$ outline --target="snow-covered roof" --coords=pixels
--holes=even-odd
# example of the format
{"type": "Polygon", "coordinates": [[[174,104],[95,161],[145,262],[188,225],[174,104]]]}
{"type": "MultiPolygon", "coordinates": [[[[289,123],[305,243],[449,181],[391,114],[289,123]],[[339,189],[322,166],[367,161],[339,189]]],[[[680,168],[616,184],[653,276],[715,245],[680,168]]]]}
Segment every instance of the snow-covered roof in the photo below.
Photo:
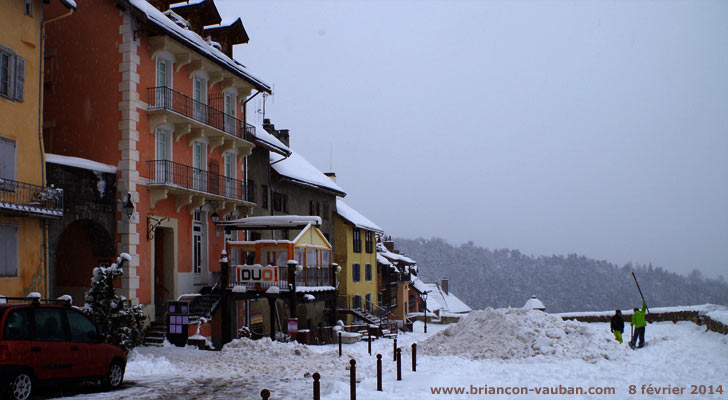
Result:
{"type": "Polygon", "coordinates": [[[236,227],[242,229],[272,229],[305,227],[311,225],[320,226],[322,219],[317,216],[280,215],[276,216],[265,216],[247,217],[230,221],[221,221],[216,225],[230,227],[236,227]]]}
{"type": "Polygon", "coordinates": [[[380,233],[384,231],[377,225],[347,204],[341,198],[337,197],[336,202],[337,214],[353,224],[356,227],[380,233]]]}
{"type": "Polygon", "coordinates": [[[391,267],[392,263],[390,261],[379,253],[377,253],[377,262],[384,265],[390,265],[391,267]]]}
{"type": "Polygon", "coordinates": [[[46,153],[46,162],[56,164],[69,166],[96,171],[107,173],[116,174],[117,170],[117,167],[82,158],[59,155],[46,153]]]}
{"type": "Polygon", "coordinates": [[[451,292],[447,293],[441,290],[440,286],[434,283],[425,283],[415,276],[411,281],[411,283],[415,289],[422,293],[429,292],[427,299],[427,312],[433,312],[438,311],[441,315],[445,313],[459,314],[471,312],[473,310],[451,292]]]}
{"type": "Polygon", "coordinates": [[[299,293],[310,293],[326,291],[333,291],[337,289],[332,286],[296,286],[296,292],[299,293]]]}
{"type": "Polygon", "coordinates": [[[184,28],[178,25],[167,16],[145,0],[126,0],[135,8],[144,15],[149,22],[166,31],[169,35],[182,43],[191,47],[212,60],[221,65],[226,67],[232,71],[250,82],[259,90],[270,92],[272,91],[271,86],[249,73],[242,65],[211,45],[195,32],[184,28]]]}
{"type": "Polygon", "coordinates": [[[528,309],[532,309],[545,310],[545,307],[543,303],[539,300],[534,295],[526,302],[522,308],[528,309]]]}
{"type": "Polygon", "coordinates": [[[255,141],[261,144],[270,150],[275,151],[279,153],[286,154],[290,154],[290,148],[283,143],[273,135],[268,132],[262,126],[258,124],[252,124],[254,128],[255,141]]]}
{"type": "Polygon", "coordinates": [[[315,167],[302,156],[294,151],[291,151],[290,157],[286,158],[274,153],[270,153],[270,160],[273,168],[277,173],[286,178],[297,183],[311,186],[332,191],[341,196],[347,195],[340,186],[339,186],[315,167]]]}
{"type": "Polygon", "coordinates": [[[388,250],[382,243],[377,243],[377,253],[380,254],[388,259],[393,262],[399,263],[400,262],[406,264],[412,264],[412,265],[416,264],[416,261],[410,258],[400,254],[397,254],[388,250]]]}

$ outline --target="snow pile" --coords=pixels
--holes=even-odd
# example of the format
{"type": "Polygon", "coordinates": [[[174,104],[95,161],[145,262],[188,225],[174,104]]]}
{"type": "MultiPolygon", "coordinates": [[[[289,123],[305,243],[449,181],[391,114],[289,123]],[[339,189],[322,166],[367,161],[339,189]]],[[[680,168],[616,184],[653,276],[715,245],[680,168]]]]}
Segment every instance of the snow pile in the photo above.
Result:
{"type": "Polygon", "coordinates": [[[523,309],[489,309],[474,311],[458,323],[449,327],[424,341],[421,346],[425,354],[441,356],[448,355],[455,355],[471,359],[521,359],[539,356],[558,359],[581,359],[592,362],[602,359],[613,359],[625,354],[625,346],[620,347],[608,330],[604,332],[598,331],[587,324],[573,321],[564,321],[559,317],[535,310],[523,309]]]}
{"type": "Polygon", "coordinates": [[[127,378],[131,378],[139,376],[143,377],[152,374],[157,374],[161,373],[170,374],[174,374],[179,372],[178,368],[164,357],[155,357],[152,355],[145,355],[133,350],[129,356],[126,369],[127,371],[127,378]]]}

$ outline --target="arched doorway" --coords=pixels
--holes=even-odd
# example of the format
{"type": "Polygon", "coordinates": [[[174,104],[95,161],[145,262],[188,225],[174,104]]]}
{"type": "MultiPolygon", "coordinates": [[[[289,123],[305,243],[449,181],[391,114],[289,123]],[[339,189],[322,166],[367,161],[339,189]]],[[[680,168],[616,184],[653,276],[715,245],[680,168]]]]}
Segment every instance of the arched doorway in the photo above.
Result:
{"type": "Polygon", "coordinates": [[[56,252],[55,292],[58,296],[65,294],[73,296],[73,305],[82,306],[85,302],[85,294],[90,288],[93,269],[100,265],[108,265],[114,262],[114,252],[113,241],[110,234],[98,223],[88,220],[79,220],[68,225],[59,237],[56,252]]]}

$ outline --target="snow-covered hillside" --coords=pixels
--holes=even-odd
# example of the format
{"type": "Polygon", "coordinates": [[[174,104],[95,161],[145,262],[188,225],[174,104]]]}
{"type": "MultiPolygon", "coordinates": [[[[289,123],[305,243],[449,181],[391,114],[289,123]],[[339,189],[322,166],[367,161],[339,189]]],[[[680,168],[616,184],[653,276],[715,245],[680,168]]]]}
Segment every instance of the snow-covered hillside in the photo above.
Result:
{"type": "MultiPolygon", "coordinates": [[[[392,341],[383,339],[374,342],[373,353],[382,353],[384,362],[384,392],[376,392],[376,357],[368,355],[366,342],[344,346],[344,356],[339,359],[336,345],[307,346],[291,343],[273,343],[266,339],[258,341],[241,340],[233,342],[219,352],[202,351],[191,348],[139,348],[132,353],[128,364],[124,389],[110,393],[82,393],[77,398],[112,399],[226,399],[231,398],[258,399],[261,388],[268,388],[272,393],[271,399],[312,399],[312,372],[321,373],[322,399],[348,399],[349,373],[347,369],[351,357],[357,360],[357,399],[451,399],[457,396],[432,393],[443,388],[507,388],[614,388],[614,395],[548,395],[548,399],[585,398],[715,399],[725,398],[728,385],[728,336],[710,332],[692,322],[664,322],[649,324],[646,331],[647,347],[634,351],[613,341],[608,324],[596,323],[564,322],[553,316],[535,311],[501,309],[476,312],[458,325],[445,326],[429,324],[426,336],[421,322],[415,323],[415,333],[398,336],[403,352],[403,381],[396,382],[395,364],[392,360],[392,341]],[[686,387],[682,396],[641,394],[641,385],[686,387]],[[713,385],[714,392],[722,384],[723,395],[690,395],[691,385],[713,385]],[[417,372],[411,372],[410,345],[415,342],[419,344],[417,372]],[[635,385],[636,395],[629,395],[630,385],[635,385]]],[[[539,399],[545,396],[532,391],[515,397],[539,399]]],[[[487,398],[516,398],[508,395],[491,395],[487,398]]],[[[471,398],[485,398],[485,394],[471,398]]]]}

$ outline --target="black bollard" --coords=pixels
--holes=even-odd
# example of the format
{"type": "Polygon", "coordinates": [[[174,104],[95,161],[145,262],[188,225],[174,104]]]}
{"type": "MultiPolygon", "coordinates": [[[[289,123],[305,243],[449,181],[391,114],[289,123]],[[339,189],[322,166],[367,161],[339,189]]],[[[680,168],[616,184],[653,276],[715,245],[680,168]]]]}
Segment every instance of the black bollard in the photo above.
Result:
{"type": "Polygon", "coordinates": [[[397,359],[396,350],[397,352],[397,339],[395,336],[393,344],[393,361],[396,361],[397,359]]]}
{"type": "Polygon", "coordinates": [[[371,350],[372,342],[372,337],[370,336],[368,336],[368,352],[370,356],[372,353],[372,348],[371,350]]]}
{"type": "Polygon", "coordinates": [[[352,400],[356,400],[356,362],[353,358],[350,361],[350,399],[352,400]]]}
{"type": "Polygon", "coordinates": [[[339,352],[339,357],[341,357],[342,353],[342,333],[340,332],[338,332],[338,336],[339,352]]]}
{"type": "Polygon", "coordinates": [[[381,353],[376,355],[377,359],[377,391],[382,391],[382,357],[381,353]]]}
{"type": "Polygon", "coordinates": [[[397,380],[400,381],[402,380],[401,367],[401,349],[399,348],[398,347],[396,351],[397,365],[397,380]]]}
{"type": "Polygon", "coordinates": [[[314,382],[313,385],[313,396],[314,400],[320,400],[320,381],[319,383],[320,378],[320,374],[316,371],[313,375],[314,382]]]}
{"type": "Polygon", "coordinates": [[[268,400],[270,396],[270,391],[266,389],[263,389],[260,394],[263,400],[268,400]]]}
{"type": "Polygon", "coordinates": [[[416,343],[413,343],[412,346],[412,371],[415,372],[416,372],[416,350],[417,346],[416,343]]]}

